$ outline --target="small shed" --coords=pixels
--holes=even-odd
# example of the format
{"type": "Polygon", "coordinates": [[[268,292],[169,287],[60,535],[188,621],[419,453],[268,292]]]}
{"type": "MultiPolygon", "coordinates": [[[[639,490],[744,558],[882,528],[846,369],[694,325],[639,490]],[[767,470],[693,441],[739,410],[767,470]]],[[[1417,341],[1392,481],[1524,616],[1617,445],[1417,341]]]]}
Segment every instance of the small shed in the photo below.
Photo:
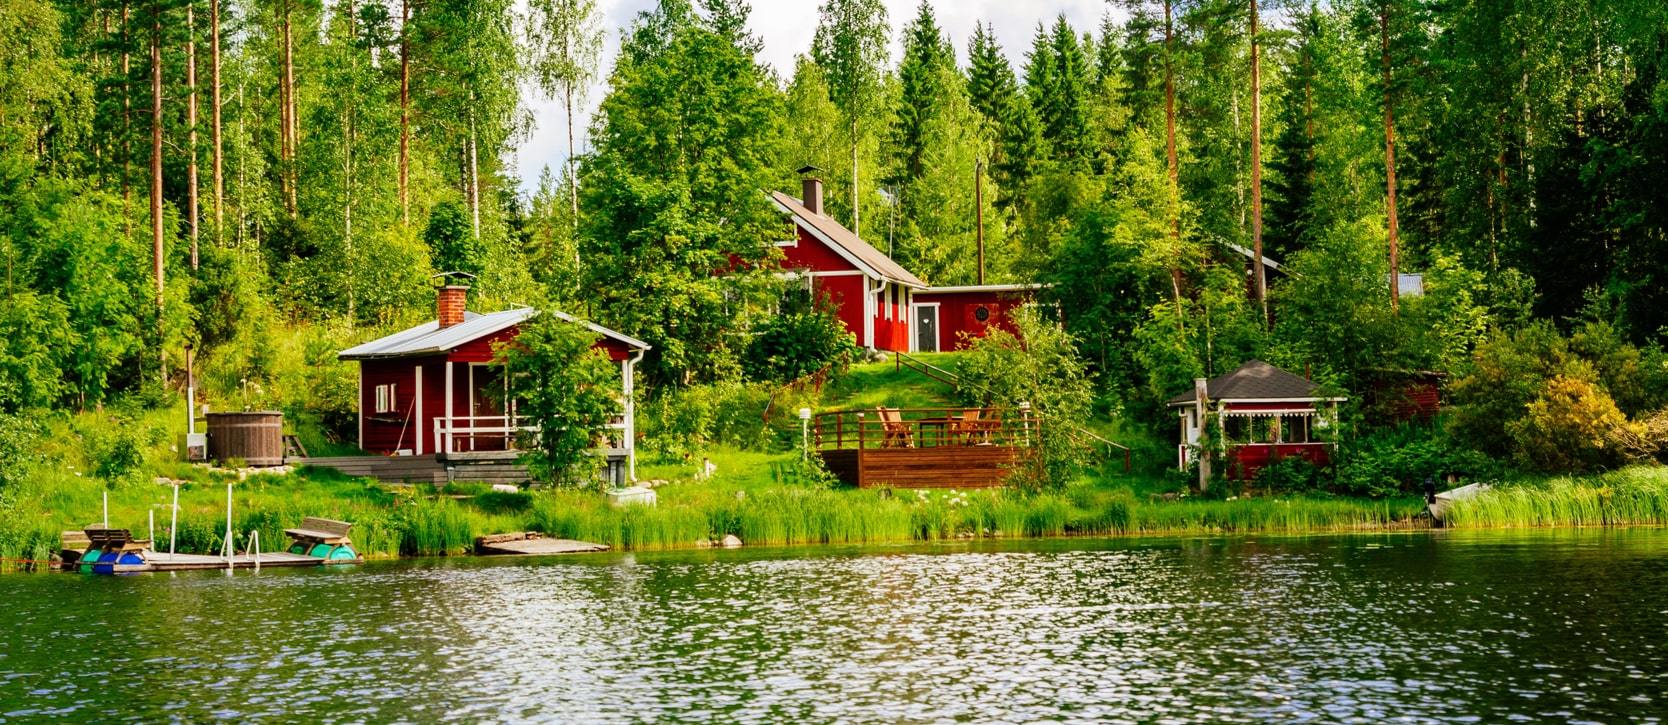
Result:
{"type": "Polygon", "coordinates": [[[1337,404],[1347,399],[1324,394],[1316,383],[1260,360],[1250,360],[1232,372],[1207,380],[1202,378],[1195,381],[1195,390],[1174,396],[1167,404],[1178,412],[1182,437],[1178,445],[1178,467],[1184,471],[1194,462],[1201,444],[1205,424],[1214,416],[1221,432],[1220,449],[1227,461],[1227,476],[1248,479],[1275,459],[1297,456],[1322,466],[1330,461],[1337,445],[1327,433],[1337,421],[1337,404]]]}

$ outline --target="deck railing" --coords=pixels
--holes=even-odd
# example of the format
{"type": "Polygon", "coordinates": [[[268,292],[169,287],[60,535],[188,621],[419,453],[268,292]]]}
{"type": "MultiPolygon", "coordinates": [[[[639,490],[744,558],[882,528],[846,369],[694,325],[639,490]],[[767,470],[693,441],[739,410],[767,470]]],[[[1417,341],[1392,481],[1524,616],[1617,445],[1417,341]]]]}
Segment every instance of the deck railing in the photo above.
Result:
{"type": "MultiPolygon", "coordinates": [[[[524,432],[537,434],[538,427],[521,416],[500,414],[498,415],[437,417],[434,421],[434,441],[438,442],[440,452],[451,453],[476,450],[483,440],[502,446],[503,450],[516,450],[517,436],[524,432]]],[[[605,428],[603,447],[620,448],[625,446],[625,421],[623,416],[615,416],[605,428]]]]}
{"type": "Polygon", "coordinates": [[[989,446],[1030,447],[1039,444],[1043,429],[1043,420],[1024,409],[978,408],[929,408],[887,409],[885,415],[877,408],[823,413],[814,416],[812,448],[820,451],[843,450],[928,448],[951,446],[989,446]]]}

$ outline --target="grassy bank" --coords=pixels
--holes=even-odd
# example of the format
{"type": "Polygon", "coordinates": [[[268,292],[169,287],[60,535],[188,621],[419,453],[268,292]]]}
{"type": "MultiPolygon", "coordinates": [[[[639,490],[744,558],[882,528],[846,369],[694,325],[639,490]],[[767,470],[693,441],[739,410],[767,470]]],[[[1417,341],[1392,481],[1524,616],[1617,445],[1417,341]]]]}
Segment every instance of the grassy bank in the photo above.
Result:
{"type": "MultiPolygon", "coordinates": [[[[258,530],[265,550],[283,542],[282,530],[309,515],[353,521],[356,546],[369,558],[450,555],[468,553],[475,536],[523,529],[635,550],[690,549],[732,534],[753,545],[897,543],[965,538],[1002,538],[1149,533],[1277,532],[1337,531],[1407,525],[1419,510],[1418,500],[1372,501],[1297,498],[1226,501],[1154,501],[1139,499],[1126,488],[1086,480],[1058,492],[1030,494],[1007,490],[941,491],[828,489],[796,482],[792,455],[726,451],[719,474],[711,481],[691,482],[681,466],[646,466],[644,474],[674,480],[658,490],[658,506],[614,508],[595,492],[557,491],[505,494],[480,486],[392,488],[319,470],[243,478],[192,467],[193,479],[181,486],[177,547],[183,552],[212,553],[220,549],[225,528],[226,483],[233,487],[233,527],[238,548],[246,547],[250,530],[258,530]]],[[[108,485],[101,479],[63,472],[42,477],[15,493],[0,527],[1,568],[16,569],[20,560],[45,561],[57,548],[60,533],[101,519],[103,494],[109,493],[110,523],[144,535],[154,514],[159,548],[166,546],[171,485],[135,480],[108,485]]]]}
{"type": "Polygon", "coordinates": [[[1521,481],[1500,485],[1471,499],[1455,502],[1445,518],[1448,526],[1461,528],[1576,526],[1668,525],[1668,468],[1653,466],[1636,466],[1585,478],[1562,477],[1548,480],[1521,481]]]}

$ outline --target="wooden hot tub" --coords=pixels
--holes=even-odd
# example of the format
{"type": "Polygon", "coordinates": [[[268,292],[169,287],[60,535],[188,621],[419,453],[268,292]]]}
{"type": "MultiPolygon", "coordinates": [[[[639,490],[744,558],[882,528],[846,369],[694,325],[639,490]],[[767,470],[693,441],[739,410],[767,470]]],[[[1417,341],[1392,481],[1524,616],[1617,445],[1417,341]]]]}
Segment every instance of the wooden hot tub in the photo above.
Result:
{"type": "Polygon", "coordinates": [[[206,414],[207,424],[208,456],[215,461],[222,464],[233,459],[241,459],[246,465],[258,467],[277,466],[284,464],[283,413],[276,411],[251,411],[247,412],[219,412],[206,414]]]}

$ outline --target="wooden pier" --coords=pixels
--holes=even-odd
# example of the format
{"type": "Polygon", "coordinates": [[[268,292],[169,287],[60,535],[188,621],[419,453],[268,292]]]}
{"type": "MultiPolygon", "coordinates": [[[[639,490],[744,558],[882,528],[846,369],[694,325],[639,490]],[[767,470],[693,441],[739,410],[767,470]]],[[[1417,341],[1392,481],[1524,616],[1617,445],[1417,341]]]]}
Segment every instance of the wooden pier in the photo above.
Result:
{"type": "Polygon", "coordinates": [[[609,550],[610,546],[589,542],[555,538],[545,538],[533,531],[478,537],[476,541],[477,553],[484,555],[520,556],[536,556],[604,552],[609,550]]]}
{"type": "Polygon", "coordinates": [[[936,488],[984,488],[1002,486],[1015,466],[1023,464],[1035,454],[1042,436],[1042,421],[1025,410],[977,408],[878,409],[829,412],[815,417],[811,447],[840,481],[857,487],[936,488]]]}

